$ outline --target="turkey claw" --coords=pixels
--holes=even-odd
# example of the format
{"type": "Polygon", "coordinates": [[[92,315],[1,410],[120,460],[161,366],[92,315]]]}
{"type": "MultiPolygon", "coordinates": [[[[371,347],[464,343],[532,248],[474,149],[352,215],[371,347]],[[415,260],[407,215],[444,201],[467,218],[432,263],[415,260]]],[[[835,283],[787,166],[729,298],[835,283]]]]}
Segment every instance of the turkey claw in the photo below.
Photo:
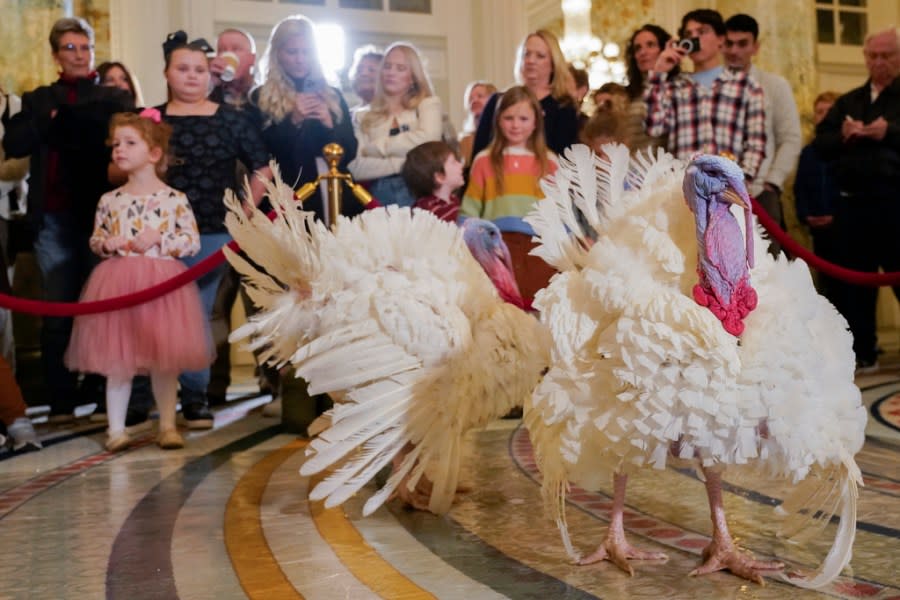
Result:
{"type": "Polygon", "coordinates": [[[626,541],[617,541],[608,537],[594,553],[579,560],[577,564],[582,565],[587,565],[606,560],[608,560],[630,575],[634,576],[634,570],[628,560],[667,560],[668,556],[663,552],[646,551],[635,548],[626,541]]]}
{"type": "Polygon", "coordinates": [[[761,561],[753,559],[748,553],[742,551],[733,545],[722,546],[714,541],[703,550],[704,563],[689,573],[690,576],[704,575],[721,570],[727,570],[736,575],[764,586],[763,572],[772,572],[784,570],[784,564],[778,561],[761,561]]]}

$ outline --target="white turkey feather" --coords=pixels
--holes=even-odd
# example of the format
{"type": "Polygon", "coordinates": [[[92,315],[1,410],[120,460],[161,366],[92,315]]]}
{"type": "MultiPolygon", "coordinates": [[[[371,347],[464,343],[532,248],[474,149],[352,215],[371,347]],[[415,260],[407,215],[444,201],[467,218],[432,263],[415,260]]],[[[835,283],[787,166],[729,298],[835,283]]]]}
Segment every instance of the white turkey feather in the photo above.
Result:
{"type": "Polygon", "coordinates": [[[841,528],[820,573],[805,583],[821,585],[847,564],[855,523],[855,488],[861,482],[852,457],[862,446],[866,415],[853,380],[854,356],[845,320],[816,292],[805,263],[771,258],[758,228],[744,234],[754,236],[755,266],[749,273],[760,303],[746,318],[740,339],[726,332],[719,320],[692,298],[692,287],[697,283],[698,255],[695,219],[685,201],[681,185],[687,165],[662,152],[630,156],[624,147],[604,148],[611,161],[597,160],[596,189],[584,182],[593,180],[583,148],[568,151],[552,183],[545,183],[546,198],[528,218],[541,246],[534,252],[562,271],[534,301],[554,340],[551,367],[526,407],[526,420],[543,477],[543,496],[563,530],[566,481],[594,490],[613,474],[644,466],[664,469],[672,455],[698,459],[702,465],[750,465],[762,474],[802,482],[810,473],[839,469],[839,479],[815,481],[823,486],[819,509],[843,507],[841,528]],[[590,245],[574,226],[570,198],[585,202],[583,190],[597,189],[593,207],[583,207],[597,239],[590,245]]]}
{"type": "Polygon", "coordinates": [[[466,247],[459,228],[422,211],[390,207],[367,212],[353,219],[340,218],[334,233],[312,220],[311,214],[298,211],[280,184],[270,188],[277,217],[270,223],[257,212],[248,218],[234,199],[229,202],[228,228],[251,260],[232,260],[251,286],[262,311],[230,337],[248,340],[275,364],[293,363],[297,376],[308,380],[310,393],[330,393],[336,403],[317,438],[311,442],[301,475],[332,470],[312,491],[311,498],[325,500],[327,506],[338,505],[360,489],[402,449],[414,446],[385,486],[365,504],[366,515],[381,505],[407,476],[410,490],[423,475],[434,484],[428,509],[438,513],[449,511],[459,478],[462,435],[471,428],[483,426],[526,400],[549,361],[549,336],[536,318],[501,300],[491,282],[466,247]]]}

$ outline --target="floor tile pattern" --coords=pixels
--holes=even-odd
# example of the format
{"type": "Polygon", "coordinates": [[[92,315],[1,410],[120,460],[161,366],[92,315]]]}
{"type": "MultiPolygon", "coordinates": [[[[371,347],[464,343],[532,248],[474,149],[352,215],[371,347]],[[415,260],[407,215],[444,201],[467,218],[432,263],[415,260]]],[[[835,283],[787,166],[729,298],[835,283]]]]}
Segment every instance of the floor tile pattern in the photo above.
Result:
{"type": "MultiPolygon", "coordinates": [[[[555,524],[543,514],[539,481],[526,432],[514,421],[500,421],[466,437],[463,482],[471,488],[444,518],[410,510],[394,501],[363,519],[361,505],[377,489],[373,483],[339,509],[327,509],[307,499],[310,482],[297,473],[304,460],[304,442],[276,427],[255,409],[263,400],[218,410],[215,430],[189,433],[184,450],[160,451],[148,433],[127,451],[112,456],[103,450],[103,432],[83,424],[65,430],[42,425],[42,437],[53,442],[42,452],[2,457],[0,470],[0,599],[61,598],[151,599],[322,598],[558,599],[615,598],[900,598],[900,573],[895,567],[900,548],[900,430],[871,418],[866,445],[857,457],[867,486],[860,491],[859,523],[851,568],[824,591],[805,591],[773,579],[763,588],[724,573],[687,578],[708,540],[710,526],[703,487],[690,468],[636,474],[629,482],[625,528],[634,545],[668,553],[668,560],[635,564],[634,578],[608,563],[583,567],[572,564],[564,552],[555,524]]],[[[760,556],[777,556],[800,568],[816,565],[830,546],[832,526],[798,547],[782,543],[774,535],[777,524],[771,507],[788,493],[791,486],[730,472],[724,501],[738,542],[760,556]]],[[[568,517],[573,540],[581,551],[590,551],[603,537],[611,501],[611,483],[605,490],[571,490],[568,517]]],[[[882,372],[859,381],[868,406],[900,393],[898,375],[882,372]]]]}

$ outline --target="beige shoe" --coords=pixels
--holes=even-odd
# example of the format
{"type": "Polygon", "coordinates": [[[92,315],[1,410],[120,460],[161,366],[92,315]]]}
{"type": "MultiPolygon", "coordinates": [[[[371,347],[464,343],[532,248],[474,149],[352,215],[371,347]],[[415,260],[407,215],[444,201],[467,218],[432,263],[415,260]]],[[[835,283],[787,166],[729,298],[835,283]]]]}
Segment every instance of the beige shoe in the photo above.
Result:
{"type": "Polygon", "coordinates": [[[132,439],[126,432],[122,432],[108,438],[105,444],[106,451],[113,453],[121,451],[127,448],[131,443],[132,439]]]}
{"type": "Polygon", "coordinates": [[[160,448],[168,450],[173,449],[180,449],[184,447],[185,443],[183,438],[176,430],[172,429],[172,430],[161,430],[157,438],[157,443],[160,448]]]}

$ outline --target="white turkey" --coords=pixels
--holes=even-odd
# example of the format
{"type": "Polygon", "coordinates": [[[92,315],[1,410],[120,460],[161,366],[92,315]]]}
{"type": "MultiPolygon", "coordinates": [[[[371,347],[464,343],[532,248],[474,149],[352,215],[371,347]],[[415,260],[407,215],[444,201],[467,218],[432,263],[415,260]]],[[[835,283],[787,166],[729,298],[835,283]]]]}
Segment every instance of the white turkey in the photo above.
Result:
{"type": "Polygon", "coordinates": [[[386,484],[365,503],[364,514],[370,514],[395,493],[414,506],[440,514],[448,511],[457,491],[463,436],[470,429],[485,425],[525,402],[549,361],[549,335],[536,318],[525,311],[510,266],[508,252],[496,227],[487,221],[469,220],[463,228],[441,221],[429,212],[391,207],[369,211],[353,219],[341,219],[333,233],[294,206],[290,188],[279,182],[268,193],[278,215],[272,223],[258,211],[248,218],[233,196],[228,199],[227,227],[253,264],[230,252],[227,258],[244,277],[249,295],[263,310],[230,337],[235,340],[249,337],[265,358],[278,364],[293,363],[297,375],[308,381],[310,394],[327,393],[336,401],[326,428],[310,443],[301,474],[310,475],[333,469],[310,493],[311,500],[324,499],[326,507],[338,506],[393,461],[393,472],[386,484]]]}
{"type": "Polygon", "coordinates": [[[614,477],[614,499],[609,531],[597,551],[580,560],[583,564],[608,559],[632,574],[629,559],[663,559],[662,553],[640,551],[626,542],[622,519],[627,476],[645,465],[662,470],[672,458],[696,460],[705,478],[713,525],[712,541],[694,575],[725,569],[762,583],[762,573],[781,571],[781,563],[756,561],[738,549],[729,535],[722,504],[721,472],[730,465],[753,468],[761,476],[791,480],[797,488],[781,507],[799,519],[829,519],[840,508],[840,525],[831,549],[816,575],[791,582],[815,588],[835,578],[850,559],[855,530],[857,488],[862,478],[853,457],[863,443],[866,414],[854,381],[854,358],[845,320],[815,290],[805,263],[772,258],[745,209],[749,202],[739,167],[723,157],[699,156],[688,165],[664,154],[631,157],[624,146],[607,146],[608,161],[596,158],[584,147],[569,149],[553,181],[544,182],[546,197],[528,219],[541,239],[536,252],[561,272],[534,300],[554,340],[550,369],[525,408],[525,416],[543,478],[543,494],[557,518],[567,550],[576,559],[565,521],[565,495],[569,481],[589,490],[614,477]],[[572,200],[583,216],[576,218],[572,200]]]}

